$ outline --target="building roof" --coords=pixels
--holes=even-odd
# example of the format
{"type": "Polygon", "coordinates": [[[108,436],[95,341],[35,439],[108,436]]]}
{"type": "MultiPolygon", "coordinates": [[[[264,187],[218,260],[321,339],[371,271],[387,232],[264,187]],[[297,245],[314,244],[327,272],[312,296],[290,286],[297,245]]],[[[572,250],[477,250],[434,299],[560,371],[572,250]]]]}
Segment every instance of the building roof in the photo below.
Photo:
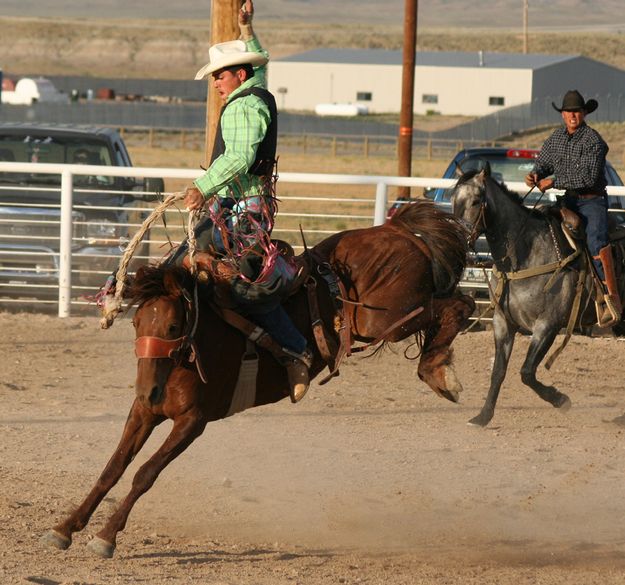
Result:
{"type": "MultiPolygon", "coordinates": [[[[417,66],[454,67],[478,67],[516,69],[537,69],[577,58],[580,55],[559,55],[483,52],[454,52],[432,51],[418,51],[417,56],[417,66]]],[[[403,61],[403,53],[399,50],[367,49],[346,49],[321,48],[273,60],[275,62],[330,63],[373,65],[401,65],[403,61]]]]}

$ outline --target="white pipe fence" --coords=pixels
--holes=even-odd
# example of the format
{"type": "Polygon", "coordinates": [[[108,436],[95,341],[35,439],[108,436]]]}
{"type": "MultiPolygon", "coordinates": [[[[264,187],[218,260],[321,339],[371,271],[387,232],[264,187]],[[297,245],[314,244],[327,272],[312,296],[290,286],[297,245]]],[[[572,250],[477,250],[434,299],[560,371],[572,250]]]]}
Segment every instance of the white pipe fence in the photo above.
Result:
{"type": "MultiPolygon", "coordinates": [[[[344,229],[341,222],[359,220],[367,225],[380,225],[386,220],[389,203],[389,188],[405,186],[415,188],[449,188],[456,182],[449,179],[369,175],[321,174],[284,172],[279,175],[280,192],[286,185],[297,184],[308,190],[313,185],[326,185],[367,188],[375,193],[370,197],[337,197],[301,194],[279,196],[281,202],[295,201],[316,202],[324,206],[320,213],[278,212],[275,233],[280,231],[280,220],[292,217],[305,217],[322,227],[310,230],[323,236],[344,229]],[[348,206],[353,206],[347,213],[331,213],[331,205],[342,209],[348,206]]],[[[0,172],[25,173],[29,175],[56,174],[60,176],[59,221],[58,251],[52,254],[57,262],[58,274],[58,317],[70,316],[71,305],[77,302],[72,292],[72,273],[73,253],[76,240],[75,231],[76,224],[75,211],[80,209],[80,205],[74,205],[74,196],[77,189],[73,182],[76,176],[92,176],[103,175],[107,177],[162,178],[170,180],[183,180],[188,184],[202,173],[198,170],[169,168],[120,167],[31,163],[0,162],[0,172]]],[[[20,189],[19,185],[5,185],[0,188],[0,210],[9,207],[31,207],[27,200],[16,205],[14,198],[8,203],[3,196],[6,191],[20,189]]],[[[0,285],[0,302],[24,303],[24,299],[7,296],[0,285]]],[[[625,187],[610,187],[607,191],[612,195],[625,196],[625,187]]],[[[524,183],[509,183],[509,187],[522,193],[528,191],[524,183]]],[[[0,218],[0,224],[14,222],[20,219],[0,218]]],[[[282,232],[299,232],[294,228],[283,228],[282,232]]],[[[0,245],[7,243],[7,236],[0,237],[0,245]]],[[[20,235],[12,235],[13,241],[18,241],[20,235]]],[[[104,205],[98,209],[117,209],[104,205]]],[[[130,194],[141,197],[140,193],[130,192],[130,194]]],[[[2,279],[2,268],[0,264],[0,279],[2,279]]],[[[133,228],[140,226],[132,223],[133,228]]],[[[103,274],[102,284],[106,278],[103,274]]],[[[109,192],[112,198],[115,193],[109,192]]]]}

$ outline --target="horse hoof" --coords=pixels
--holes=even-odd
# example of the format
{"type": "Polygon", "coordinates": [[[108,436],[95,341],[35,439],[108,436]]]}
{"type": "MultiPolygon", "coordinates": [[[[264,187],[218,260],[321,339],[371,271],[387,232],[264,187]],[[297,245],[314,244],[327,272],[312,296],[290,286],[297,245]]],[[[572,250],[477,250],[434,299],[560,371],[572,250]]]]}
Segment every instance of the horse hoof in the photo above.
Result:
{"type": "Polygon", "coordinates": [[[463,387],[455,372],[454,368],[449,364],[445,369],[445,383],[447,392],[449,392],[453,398],[452,401],[455,402],[459,402],[459,394],[463,391],[463,387]]]}
{"type": "Polygon", "coordinates": [[[486,417],[480,414],[473,418],[468,421],[467,423],[469,426],[473,426],[483,428],[487,426],[490,421],[492,417],[486,417]]]}
{"type": "Polygon", "coordinates": [[[55,548],[61,550],[67,550],[70,546],[72,542],[71,538],[65,536],[57,531],[54,530],[50,530],[40,537],[40,543],[44,546],[48,548],[55,548]]]}
{"type": "Polygon", "coordinates": [[[568,412],[572,405],[571,401],[564,393],[558,402],[558,404],[554,405],[562,412],[568,412]]]}
{"type": "Polygon", "coordinates": [[[457,392],[447,389],[443,390],[439,391],[440,396],[454,403],[458,403],[459,401],[459,396],[457,392]]]}
{"type": "Polygon", "coordinates": [[[96,536],[87,544],[87,548],[92,552],[98,556],[102,558],[112,558],[115,550],[115,545],[112,544],[96,536]]]}

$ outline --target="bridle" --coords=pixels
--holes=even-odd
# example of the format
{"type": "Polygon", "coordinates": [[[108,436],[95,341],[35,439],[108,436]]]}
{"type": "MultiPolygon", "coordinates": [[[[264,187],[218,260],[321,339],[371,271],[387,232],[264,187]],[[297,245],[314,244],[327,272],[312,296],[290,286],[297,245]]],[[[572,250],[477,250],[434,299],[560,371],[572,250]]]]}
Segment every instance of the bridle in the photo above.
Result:
{"type": "MultiPolygon", "coordinates": [[[[466,240],[471,248],[477,239],[486,229],[486,220],[485,216],[486,208],[486,199],[485,188],[484,191],[480,196],[480,208],[476,219],[474,223],[464,220],[460,220],[469,233],[466,240]]],[[[521,199],[521,203],[524,204],[526,199],[534,189],[533,185],[521,199]]],[[[544,194],[542,191],[536,202],[532,205],[532,209],[536,209],[544,194]]],[[[520,232],[524,230],[529,216],[527,216],[521,225],[520,232]]]]}
{"type": "Polygon", "coordinates": [[[486,202],[484,196],[482,195],[478,214],[476,220],[472,223],[465,220],[461,220],[462,224],[468,232],[467,241],[469,247],[473,248],[476,241],[481,234],[485,231],[486,227],[485,210],[486,212],[486,202]]]}
{"type": "Polygon", "coordinates": [[[178,366],[185,361],[191,363],[195,362],[199,374],[203,381],[206,382],[205,376],[198,358],[198,354],[195,341],[195,334],[199,320],[199,316],[197,282],[195,282],[193,290],[193,299],[185,289],[182,294],[184,298],[183,306],[185,317],[185,324],[183,335],[174,339],[168,339],[156,336],[142,336],[135,339],[135,354],[138,359],[157,359],[161,358],[170,359],[178,366]]]}

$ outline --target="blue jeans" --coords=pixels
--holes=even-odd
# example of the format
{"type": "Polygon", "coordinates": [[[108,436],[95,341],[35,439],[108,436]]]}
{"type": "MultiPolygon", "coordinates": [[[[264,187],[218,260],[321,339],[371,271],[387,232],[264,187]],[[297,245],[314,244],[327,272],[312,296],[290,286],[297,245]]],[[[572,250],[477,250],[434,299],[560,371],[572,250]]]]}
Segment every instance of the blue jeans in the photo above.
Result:
{"type": "MultiPolygon", "coordinates": [[[[279,305],[265,313],[249,315],[246,317],[262,328],[283,347],[298,354],[303,353],[307,346],[307,340],[294,325],[285,309],[279,305]]],[[[225,250],[220,230],[214,228],[212,221],[208,218],[196,226],[195,232],[198,250],[208,250],[211,246],[219,252],[224,252],[225,250]]],[[[181,265],[182,261],[188,252],[188,242],[186,239],[176,250],[173,255],[165,260],[165,264],[181,265]]],[[[232,224],[228,223],[229,229],[232,224]]]]}
{"type": "Polygon", "coordinates": [[[565,207],[577,213],[580,217],[585,229],[587,244],[590,252],[593,258],[593,262],[601,280],[605,280],[604,270],[600,260],[594,258],[599,255],[599,251],[609,243],[608,228],[608,203],[606,195],[589,198],[579,198],[574,196],[564,195],[563,202],[565,207]]]}
{"type": "Polygon", "coordinates": [[[303,353],[307,346],[307,340],[294,325],[286,311],[282,306],[278,306],[265,314],[256,314],[250,317],[252,321],[264,329],[279,343],[284,347],[298,354],[303,353]]]}
{"type": "MultiPolygon", "coordinates": [[[[225,249],[220,231],[214,228],[214,224],[210,218],[206,218],[196,225],[195,230],[195,234],[197,245],[197,250],[202,251],[206,251],[213,247],[219,252],[223,252],[225,249]]],[[[188,240],[186,239],[175,249],[173,254],[165,259],[163,265],[173,265],[180,266],[188,252],[188,240]]]]}

